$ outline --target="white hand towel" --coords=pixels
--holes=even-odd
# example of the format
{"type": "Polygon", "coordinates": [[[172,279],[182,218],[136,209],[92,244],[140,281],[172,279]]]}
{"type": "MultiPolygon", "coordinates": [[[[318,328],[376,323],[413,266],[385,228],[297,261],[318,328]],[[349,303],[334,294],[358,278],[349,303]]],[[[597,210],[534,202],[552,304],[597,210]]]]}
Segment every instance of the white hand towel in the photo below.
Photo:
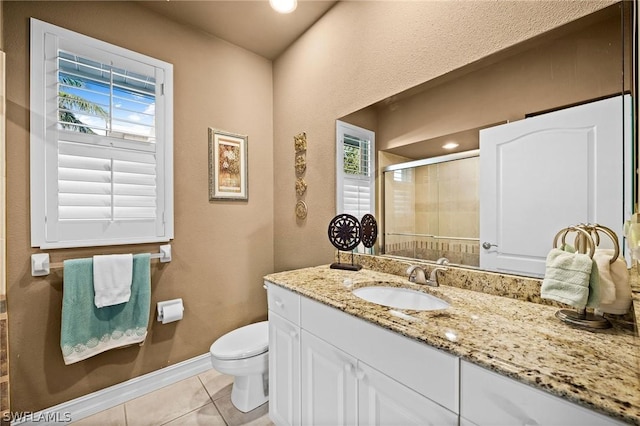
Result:
{"type": "Polygon", "coordinates": [[[588,303],[590,297],[594,300],[599,300],[599,296],[597,292],[597,277],[592,272],[594,263],[588,255],[584,254],[568,252],[554,247],[549,253],[546,259],[545,275],[541,287],[541,297],[547,299],[555,300],[572,306],[578,308],[584,308],[588,303]],[[592,291],[589,287],[594,287],[592,291]]]}
{"type": "Polygon", "coordinates": [[[616,299],[616,287],[612,277],[610,269],[612,264],[610,263],[614,253],[612,250],[600,249],[596,249],[592,260],[597,264],[597,269],[599,274],[600,292],[600,304],[608,304],[613,303],[616,299]]]}
{"type": "Polygon", "coordinates": [[[133,264],[133,254],[123,254],[121,255],[105,255],[93,257],[93,276],[95,296],[93,300],[97,308],[114,305],[130,301],[131,291],[133,264]]]}
{"type": "MultiPolygon", "coordinates": [[[[616,297],[614,301],[608,304],[600,304],[598,309],[603,312],[616,315],[622,315],[628,312],[632,302],[632,294],[629,282],[629,274],[626,263],[622,258],[618,258],[614,263],[610,265],[610,273],[616,288],[616,297]]],[[[613,250],[608,251],[613,255],[613,250]]]]}

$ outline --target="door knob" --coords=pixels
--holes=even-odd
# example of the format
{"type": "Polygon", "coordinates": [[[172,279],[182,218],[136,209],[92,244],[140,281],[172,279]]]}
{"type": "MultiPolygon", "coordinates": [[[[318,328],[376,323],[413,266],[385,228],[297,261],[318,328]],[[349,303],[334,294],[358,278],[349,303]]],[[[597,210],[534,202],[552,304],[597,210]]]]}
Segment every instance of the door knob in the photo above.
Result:
{"type": "Polygon", "coordinates": [[[497,247],[497,244],[492,244],[488,242],[483,242],[482,245],[483,248],[487,250],[488,250],[492,247],[497,247]]]}

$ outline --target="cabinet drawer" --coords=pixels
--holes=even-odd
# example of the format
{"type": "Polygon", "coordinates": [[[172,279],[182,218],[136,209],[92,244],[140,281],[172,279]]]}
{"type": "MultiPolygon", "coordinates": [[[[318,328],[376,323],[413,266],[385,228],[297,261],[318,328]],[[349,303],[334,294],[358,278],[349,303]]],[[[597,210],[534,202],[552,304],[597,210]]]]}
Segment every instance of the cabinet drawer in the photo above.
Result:
{"type": "Polygon", "coordinates": [[[301,324],[303,328],[367,364],[453,412],[458,414],[459,376],[459,358],[432,348],[427,345],[393,332],[307,298],[301,297],[301,324]]]}
{"type": "Polygon", "coordinates": [[[623,425],[617,421],[535,388],[490,371],[466,361],[461,361],[461,381],[460,416],[480,426],[487,425],[504,425],[509,424],[581,426],[591,425],[596,426],[623,425]]]}
{"type": "Polygon", "coordinates": [[[298,294],[269,282],[265,280],[268,296],[268,309],[274,312],[297,325],[300,325],[300,297],[298,294]]]}

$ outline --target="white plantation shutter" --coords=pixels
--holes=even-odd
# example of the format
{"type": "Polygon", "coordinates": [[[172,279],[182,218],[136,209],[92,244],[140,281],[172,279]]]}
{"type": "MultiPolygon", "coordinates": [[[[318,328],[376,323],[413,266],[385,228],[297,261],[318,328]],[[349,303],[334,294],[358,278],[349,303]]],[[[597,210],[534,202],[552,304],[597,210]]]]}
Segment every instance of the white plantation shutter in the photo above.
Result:
{"type": "Polygon", "coordinates": [[[172,95],[172,68],[170,64],[32,19],[31,74],[31,191],[32,247],[57,248],[168,241],[173,238],[172,95]]]}
{"type": "Polygon", "coordinates": [[[373,132],[337,120],[337,186],[336,190],[337,196],[337,214],[345,213],[353,215],[360,220],[365,213],[374,214],[375,201],[374,196],[374,170],[375,136],[373,132]]]}
{"type": "Polygon", "coordinates": [[[58,153],[58,216],[59,220],[78,219],[156,219],[156,161],[154,153],[135,152],[103,147],[87,146],[80,144],[60,141],[58,153]]]}
{"type": "Polygon", "coordinates": [[[360,220],[364,214],[371,213],[372,190],[369,179],[359,179],[345,176],[343,179],[343,206],[341,212],[353,215],[360,220]]]}

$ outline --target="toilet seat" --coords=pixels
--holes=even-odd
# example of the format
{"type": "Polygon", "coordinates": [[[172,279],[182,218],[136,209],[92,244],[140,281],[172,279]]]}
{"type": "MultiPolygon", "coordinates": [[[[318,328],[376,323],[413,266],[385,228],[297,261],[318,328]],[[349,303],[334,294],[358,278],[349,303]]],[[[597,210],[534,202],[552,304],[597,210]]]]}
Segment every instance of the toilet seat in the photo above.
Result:
{"type": "Polygon", "coordinates": [[[210,348],[210,352],[213,357],[223,360],[233,360],[249,358],[258,355],[262,354],[268,351],[268,321],[264,321],[245,326],[232,331],[222,336],[213,343],[210,348]]]}

